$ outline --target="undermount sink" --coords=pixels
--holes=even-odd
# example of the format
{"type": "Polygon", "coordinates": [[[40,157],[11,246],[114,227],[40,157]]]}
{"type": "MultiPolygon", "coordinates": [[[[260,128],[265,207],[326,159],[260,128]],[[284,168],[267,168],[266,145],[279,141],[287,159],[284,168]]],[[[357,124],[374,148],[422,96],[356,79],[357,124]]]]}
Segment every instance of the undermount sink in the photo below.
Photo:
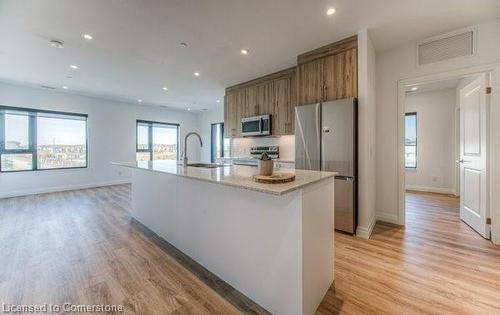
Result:
{"type": "Polygon", "coordinates": [[[220,167],[229,166],[224,164],[208,163],[188,163],[187,166],[192,167],[209,168],[216,168],[220,167]]]}

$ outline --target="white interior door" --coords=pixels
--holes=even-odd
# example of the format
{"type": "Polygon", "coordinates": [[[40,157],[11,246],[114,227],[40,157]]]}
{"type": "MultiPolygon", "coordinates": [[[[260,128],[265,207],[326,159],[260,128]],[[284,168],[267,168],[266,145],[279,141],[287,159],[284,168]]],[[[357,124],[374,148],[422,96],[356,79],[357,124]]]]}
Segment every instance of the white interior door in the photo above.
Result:
{"type": "Polygon", "coordinates": [[[490,238],[490,228],[486,221],[489,214],[489,193],[488,164],[488,137],[487,133],[488,123],[485,76],[481,76],[460,90],[460,161],[460,207],[460,218],[474,229],[485,238],[490,238]]]}

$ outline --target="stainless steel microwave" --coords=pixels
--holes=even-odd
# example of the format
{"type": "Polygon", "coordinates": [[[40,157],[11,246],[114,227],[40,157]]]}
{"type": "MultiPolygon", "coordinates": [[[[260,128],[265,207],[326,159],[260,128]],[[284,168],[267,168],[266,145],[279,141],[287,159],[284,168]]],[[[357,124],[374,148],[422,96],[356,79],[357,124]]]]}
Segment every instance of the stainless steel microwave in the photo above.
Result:
{"type": "Polygon", "coordinates": [[[242,135],[245,136],[262,136],[271,135],[271,115],[261,115],[259,116],[249,117],[241,119],[242,135]]]}

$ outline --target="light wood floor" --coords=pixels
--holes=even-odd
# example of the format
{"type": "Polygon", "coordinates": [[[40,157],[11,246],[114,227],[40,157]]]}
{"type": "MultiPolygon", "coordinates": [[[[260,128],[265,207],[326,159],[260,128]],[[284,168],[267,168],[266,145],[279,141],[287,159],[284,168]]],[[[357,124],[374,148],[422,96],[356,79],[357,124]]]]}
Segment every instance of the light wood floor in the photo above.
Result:
{"type": "MultiPolygon", "coordinates": [[[[124,304],[125,314],[214,314],[265,313],[242,296],[199,271],[142,229],[130,219],[130,186],[118,186],[0,200],[0,303],[25,304],[70,302],[74,304],[124,304]]],[[[438,195],[410,193],[407,198],[407,228],[377,224],[371,240],[365,240],[336,232],[336,280],[318,310],[317,314],[467,314],[500,314],[500,248],[481,238],[458,218],[457,199],[438,195]]]]}
{"type": "Polygon", "coordinates": [[[0,303],[19,304],[40,304],[49,303],[61,305],[66,302],[77,304],[106,304],[123,305],[126,314],[240,314],[239,310],[196,277],[142,233],[130,220],[130,186],[118,186],[0,200],[0,303]]]}
{"type": "Polygon", "coordinates": [[[334,313],[355,314],[500,314],[500,246],[496,246],[481,237],[459,219],[458,208],[459,199],[436,194],[408,193],[406,198],[407,212],[407,224],[405,228],[377,223],[370,240],[363,240],[342,234],[336,234],[336,259],[335,288],[331,289],[318,310],[318,314],[330,314],[334,313]]]}

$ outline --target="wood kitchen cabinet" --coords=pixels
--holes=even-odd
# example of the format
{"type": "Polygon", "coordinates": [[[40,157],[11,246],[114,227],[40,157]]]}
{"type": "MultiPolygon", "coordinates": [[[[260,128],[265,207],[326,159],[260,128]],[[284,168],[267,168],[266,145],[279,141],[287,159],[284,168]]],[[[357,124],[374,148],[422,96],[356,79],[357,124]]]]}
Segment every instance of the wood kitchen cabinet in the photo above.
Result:
{"type": "Polygon", "coordinates": [[[343,41],[329,45],[299,56],[298,59],[297,75],[298,81],[298,105],[302,105],[351,97],[357,97],[357,37],[353,37],[343,41]]]}
{"type": "Polygon", "coordinates": [[[323,97],[322,101],[327,101],[352,97],[357,97],[357,49],[356,48],[326,57],[323,60],[323,69],[322,74],[324,85],[323,97]]]}
{"type": "Polygon", "coordinates": [[[310,104],[320,102],[323,100],[323,71],[324,59],[317,59],[312,61],[302,64],[298,66],[297,74],[297,78],[299,83],[297,88],[298,90],[298,105],[310,104]]]}
{"type": "Polygon", "coordinates": [[[271,101],[272,95],[272,85],[270,81],[262,83],[247,87],[246,90],[247,100],[243,117],[250,117],[269,113],[269,105],[271,101]]]}
{"type": "Polygon", "coordinates": [[[294,112],[295,104],[293,100],[292,90],[296,87],[293,84],[291,77],[285,77],[283,78],[274,80],[272,93],[273,99],[273,107],[271,111],[273,119],[272,122],[272,133],[275,135],[286,135],[294,133],[294,112]]]}
{"type": "Polygon", "coordinates": [[[226,92],[224,106],[224,136],[228,138],[241,136],[241,127],[240,123],[243,112],[246,106],[246,90],[240,89],[237,89],[226,92]]]}
{"type": "Polygon", "coordinates": [[[268,114],[271,115],[272,135],[276,136],[294,134],[294,108],[296,104],[296,70],[293,68],[276,73],[226,89],[224,118],[225,126],[225,137],[241,137],[241,118],[268,114]]]}
{"type": "Polygon", "coordinates": [[[272,135],[276,136],[285,135],[293,135],[295,131],[295,106],[353,97],[357,97],[357,35],[345,39],[302,54],[297,57],[298,66],[230,87],[226,89],[224,118],[225,126],[225,137],[241,137],[241,119],[247,117],[270,114],[272,121],[272,135]]]}

